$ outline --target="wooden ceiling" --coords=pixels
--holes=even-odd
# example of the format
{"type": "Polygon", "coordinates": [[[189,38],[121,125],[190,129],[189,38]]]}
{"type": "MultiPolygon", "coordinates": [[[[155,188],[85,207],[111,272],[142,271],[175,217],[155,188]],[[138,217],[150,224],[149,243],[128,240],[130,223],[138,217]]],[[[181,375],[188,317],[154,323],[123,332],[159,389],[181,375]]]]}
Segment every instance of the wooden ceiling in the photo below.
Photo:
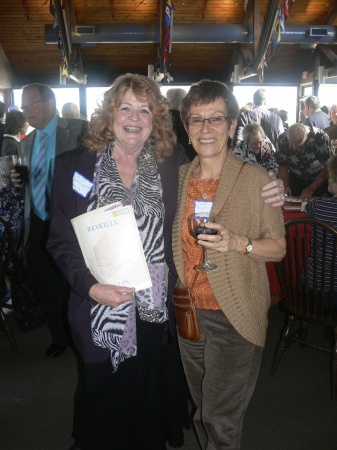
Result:
{"type": "MultiPolygon", "coordinates": [[[[175,83],[188,83],[207,77],[229,81],[240,52],[241,44],[218,42],[204,43],[174,43],[174,26],[203,24],[210,32],[215,24],[226,25],[252,25],[253,14],[245,13],[245,0],[173,0],[174,12],[173,40],[169,71],[175,83]]],[[[62,59],[60,50],[56,44],[46,44],[45,35],[45,25],[52,25],[53,17],[50,12],[50,0],[1,0],[0,11],[0,42],[8,59],[13,72],[13,84],[19,86],[28,82],[39,81],[54,85],[59,83],[59,69],[62,59]]],[[[158,52],[158,43],[126,42],[122,43],[98,43],[95,48],[80,48],[83,70],[88,75],[87,84],[110,84],[115,77],[126,72],[134,72],[147,75],[148,64],[156,64],[158,52]]],[[[163,0],[72,0],[64,0],[66,7],[73,5],[73,15],[77,25],[128,25],[131,29],[137,25],[160,25],[159,12],[162,7],[163,0]]],[[[264,72],[264,82],[272,83],[297,82],[302,71],[312,72],[317,64],[318,49],[313,45],[303,45],[299,43],[287,44],[281,41],[269,56],[264,72]]],[[[336,26],[336,0],[288,0],[289,8],[289,17],[285,22],[286,26],[302,26],[313,27],[323,25],[336,26]]],[[[259,0],[259,19],[262,26],[268,10],[268,0],[259,0]]],[[[337,63],[321,54],[319,64],[330,68],[337,63]]],[[[337,35],[335,43],[325,45],[333,52],[337,52],[337,35]]],[[[254,0],[248,0],[248,5],[254,12],[254,0]]],[[[253,43],[243,45],[253,53],[253,43]]],[[[316,38],[314,44],[321,41],[316,38]]],[[[244,59],[241,64],[248,64],[244,59]]]]}

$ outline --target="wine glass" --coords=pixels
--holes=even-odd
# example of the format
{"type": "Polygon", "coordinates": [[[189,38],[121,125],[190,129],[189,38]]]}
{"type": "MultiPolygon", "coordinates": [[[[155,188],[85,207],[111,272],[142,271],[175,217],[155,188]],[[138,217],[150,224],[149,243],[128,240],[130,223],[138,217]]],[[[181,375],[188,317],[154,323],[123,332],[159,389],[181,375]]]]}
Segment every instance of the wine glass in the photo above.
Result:
{"type": "MultiPolygon", "coordinates": [[[[215,222],[215,218],[212,216],[202,217],[197,214],[192,214],[190,217],[190,232],[196,239],[199,234],[205,234],[214,235],[218,234],[218,230],[211,229],[206,227],[207,223],[211,222],[215,222]]],[[[203,255],[203,262],[195,266],[194,265],[194,269],[199,272],[210,272],[215,271],[219,268],[217,265],[211,263],[208,259],[207,253],[207,249],[202,245],[203,255]]]]}
{"type": "Polygon", "coordinates": [[[12,155],[12,161],[14,170],[20,174],[20,177],[21,183],[25,183],[29,181],[28,168],[28,166],[24,164],[20,156],[14,155],[12,155]]]}

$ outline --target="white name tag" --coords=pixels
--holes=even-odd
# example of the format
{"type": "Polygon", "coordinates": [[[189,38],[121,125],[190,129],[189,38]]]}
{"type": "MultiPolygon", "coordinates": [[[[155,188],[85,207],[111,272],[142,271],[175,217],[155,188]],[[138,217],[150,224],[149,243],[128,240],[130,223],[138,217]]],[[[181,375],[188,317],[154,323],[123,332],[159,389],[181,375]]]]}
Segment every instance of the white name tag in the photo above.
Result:
{"type": "Polygon", "coordinates": [[[194,214],[199,216],[202,217],[209,217],[213,205],[213,201],[207,201],[195,200],[194,203],[194,214]]]}
{"type": "Polygon", "coordinates": [[[74,173],[73,180],[73,184],[72,186],[74,191],[83,197],[86,197],[91,190],[93,186],[94,183],[92,182],[76,171],[74,173]]]}

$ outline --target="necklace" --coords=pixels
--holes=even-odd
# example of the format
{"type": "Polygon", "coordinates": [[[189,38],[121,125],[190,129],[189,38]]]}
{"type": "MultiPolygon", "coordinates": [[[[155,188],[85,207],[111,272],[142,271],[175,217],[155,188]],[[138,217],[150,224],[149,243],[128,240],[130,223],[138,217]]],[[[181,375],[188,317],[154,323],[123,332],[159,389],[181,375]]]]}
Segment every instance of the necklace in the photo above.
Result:
{"type": "Polygon", "coordinates": [[[216,188],[220,178],[220,176],[215,178],[207,179],[200,179],[194,176],[196,186],[203,200],[208,200],[214,197],[214,188],[216,188]]]}

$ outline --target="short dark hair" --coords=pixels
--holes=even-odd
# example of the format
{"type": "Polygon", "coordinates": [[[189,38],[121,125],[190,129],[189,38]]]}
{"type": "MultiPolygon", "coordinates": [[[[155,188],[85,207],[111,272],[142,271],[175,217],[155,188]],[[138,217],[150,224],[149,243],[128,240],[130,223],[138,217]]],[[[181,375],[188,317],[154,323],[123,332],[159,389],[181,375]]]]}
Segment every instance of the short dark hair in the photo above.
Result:
{"type": "Polygon", "coordinates": [[[15,110],[8,112],[6,116],[5,127],[5,133],[11,135],[17,135],[22,128],[23,128],[26,121],[23,112],[16,110],[15,110]]]}
{"type": "Polygon", "coordinates": [[[307,107],[311,108],[316,109],[320,108],[320,101],[318,97],[314,96],[308,96],[310,97],[306,98],[305,102],[304,102],[307,107]]]}
{"type": "Polygon", "coordinates": [[[329,114],[330,108],[328,106],[324,105],[321,107],[321,110],[327,114],[328,116],[329,114]]]}
{"type": "Polygon", "coordinates": [[[278,114],[283,122],[286,121],[287,121],[288,117],[288,112],[284,110],[280,110],[279,109],[278,114]]]}
{"type": "Polygon", "coordinates": [[[181,117],[184,124],[187,128],[191,105],[199,105],[211,103],[219,98],[223,99],[227,107],[227,115],[229,122],[237,119],[239,114],[239,105],[234,95],[225,84],[219,81],[216,81],[205,79],[191,86],[190,90],[182,102],[181,111],[181,117]]]}

